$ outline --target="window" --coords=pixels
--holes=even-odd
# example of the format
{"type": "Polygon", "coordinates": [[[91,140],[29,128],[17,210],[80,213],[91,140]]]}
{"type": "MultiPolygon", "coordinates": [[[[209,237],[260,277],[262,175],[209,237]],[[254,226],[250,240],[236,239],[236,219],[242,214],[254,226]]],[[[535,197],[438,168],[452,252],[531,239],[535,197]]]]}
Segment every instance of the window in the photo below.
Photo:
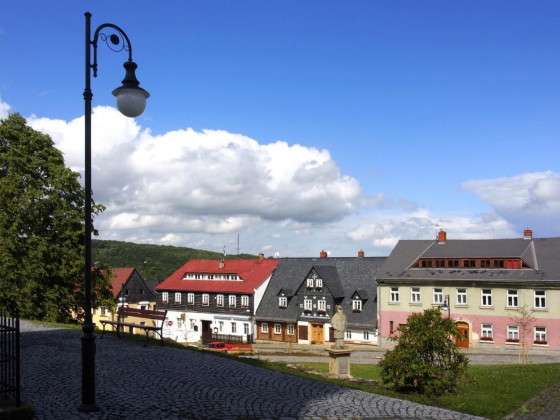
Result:
{"type": "Polygon", "coordinates": [[[392,287],[390,293],[390,302],[393,303],[398,303],[399,301],[399,288],[397,287],[392,287]]]}
{"type": "Polygon", "coordinates": [[[443,289],[441,288],[434,288],[433,291],[433,303],[438,305],[443,304],[443,298],[444,300],[443,293],[443,289]]]}
{"type": "Polygon", "coordinates": [[[422,263],[422,267],[425,268],[431,268],[432,266],[432,260],[423,260],[422,263]]]}
{"type": "Polygon", "coordinates": [[[503,268],[504,266],[504,261],[502,260],[494,260],[493,263],[494,268],[503,268]]]}
{"type": "Polygon", "coordinates": [[[237,329],[237,324],[236,322],[232,322],[231,325],[231,330],[232,334],[235,334],[237,329]]]}
{"type": "Polygon", "coordinates": [[[534,344],[547,344],[547,332],[545,327],[535,327],[534,330],[534,344]]]}
{"type": "Polygon", "coordinates": [[[176,292],[175,295],[175,303],[181,303],[181,294],[180,292],[176,292]]]}
{"type": "Polygon", "coordinates": [[[308,278],[307,281],[307,288],[313,288],[314,283],[313,278],[308,278]]]}
{"type": "Polygon", "coordinates": [[[546,308],[546,292],[543,290],[535,290],[534,294],[535,308],[540,309],[546,308]]]}
{"type": "Polygon", "coordinates": [[[459,267],[459,260],[449,260],[448,263],[448,267],[459,267]]]}
{"type": "Polygon", "coordinates": [[[218,330],[221,334],[223,331],[224,323],[223,321],[219,321],[218,326],[218,330]]]}
{"type": "Polygon", "coordinates": [[[287,306],[287,298],[288,297],[283,296],[279,297],[279,307],[284,308],[288,307],[287,306]]]}
{"type": "Polygon", "coordinates": [[[347,330],[345,335],[346,339],[351,340],[352,338],[352,332],[351,330],[347,330]]]}
{"type": "Polygon", "coordinates": [[[369,340],[369,331],[365,330],[363,332],[363,339],[365,340],[369,340]]]}
{"type": "Polygon", "coordinates": [[[361,312],[362,310],[362,300],[354,298],[352,302],[352,308],[353,312],[361,312]]]}
{"type": "Polygon", "coordinates": [[[295,328],[293,324],[288,324],[287,327],[287,335],[294,335],[295,333],[295,328]]]}
{"type": "Polygon", "coordinates": [[[187,303],[190,304],[194,304],[195,296],[195,294],[193,293],[188,293],[187,296],[187,303]]]}
{"type": "Polygon", "coordinates": [[[279,323],[275,323],[274,326],[274,334],[278,335],[282,333],[282,325],[279,323]]]}
{"type": "Polygon", "coordinates": [[[317,307],[318,311],[325,312],[326,312],[326,301],[323,297],[323,299],[319,299],[317,302],[317,307]]]}
{"type": "Polygon", "coordinates": [[[304,299],[304,310],[307,311],[311,311],[312,309],[312,300],[310,299],[304,299]]]}
{"type": "Polygon", "coordinates": [[[481,340],[486,341],[492,341],[493,339],[493,329],[492,324],[482,324],[481,329],[481,340]]]}
{"type": "Polygon", "coordinates": [[[100,315],[102,316],[106,316],[107,308],[103,306],[101,307],[100,308],[100,315]]]}
{"type": "Polygon", "coordinates": [[[394,333],[394,321],[389,321],[389,333],[392,334],[394,333]]]}
{"type": "Polygon", "coordinates": [[[162,302],[168,302],[168,292],[162,292],[162,302]]]}
{"type": "Polygon", "coordinates": [[[420,303],[421,301],[420,287],[412,287],[411,290],[411,303],[420,303]]]}
{"type": "Polygon", "coordinates": [[[232,307],[236,307],[237,298],[236,295],[229,295],[229,306],[232,307]]]}
{"type": "Polygon", "coordinates": [[[219,293],[216,297],[216,303],[218,307],[223,307],[224,305],[224,295],[220,294],[219,293]]]}
{"type": "Polygon", "coordinates": [[[518,297],[518,291],[516,290],[507,290],[507,307],[519,307],[518,302],[519,304],[518,297]]]}
{"type": "Polygon", "coordinates": [[[315,280],[315,287],[319,289],[321,289],[323,287],[323,283],[322,279],[319,278],[315,280]]]}
{"type": "Polygon", "coordinates": [[[492,290],[490,289],[482,289],[481,294],[481,305],[484,306],[492,306],[492,290]]]}
{"type": "Polygon", "coordinates": [[[436,260],[435,263],[436,268],[444,268],[445,266],[445,260],[436,260]]]}
{"type": "Polygon", "coordinates": [[[249,305],[249,296],[245,295],[242,295],[241,298],[241,306],[244,307],[248,307],[249,305]]]}
{"type": "Polygon", "coordinates": [[[464,267],[467,268],[473,268],[477,265],[476,264],[475,260],[464,260],[464,267]]]}
{"type": "Polygon", "coordinates": [[[458,288],[457,291],[457,299],[456,301],[458,305],[466,305],[467,303],[467,292],[465,288],[458,288]]]}
{"type": "Polygon", "coordinates": [[[519,327],[517,326],[511,326],[511,325],[507,327],[507,342],[519,342],[519,327]]]}
{"type": "Polygon", "coordinates": [[[202,305],[205,306],[209,306],[209,294],[202,294],[202,305]]]}
{"type": "Polygon", "coordinates": [[[244,333],[245,335],[249,335],[249,324],[247,323],[242,324],[244,325],[244,333]]]}
{"type": "Polygon", "coordinates": [[[261,323],[261,332],[263,333],[267,333],[269,332],[268,323],[264,322],[265,323],[261,323]]]}

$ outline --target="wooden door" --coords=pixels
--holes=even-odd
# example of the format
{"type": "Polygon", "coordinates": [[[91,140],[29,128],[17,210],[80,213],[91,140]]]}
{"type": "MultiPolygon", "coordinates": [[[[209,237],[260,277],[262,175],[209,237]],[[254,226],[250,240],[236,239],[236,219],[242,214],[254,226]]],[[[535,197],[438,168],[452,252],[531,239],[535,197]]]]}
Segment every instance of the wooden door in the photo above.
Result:
{"type": "Polygon", "coordinates": [[[298,328],[298,338],[302,340],[308,340],[308,326],[306,325],[299,325],[298,328]]]}
{"type": "Polygon", "coordinates": [[[456,338],[456,343],[457,347],[464,348],[468,348],[469,346],[469,326],[467,323],[463,322],[457,322],[456,325],[459,332],[459,337],[456,338]]]}
{"type": "Polygon", "coordinates": [[[203,320],[202,321],[202,342],[205,343],[212,341],[212,333],[210,325],[211,325],[211,321],[203,320]]]}
{"type": "Polygon", "coordinates": [[[311,342],[315,344],[323,343],[323,325],[321,324],[311,324],[311,342]]]}

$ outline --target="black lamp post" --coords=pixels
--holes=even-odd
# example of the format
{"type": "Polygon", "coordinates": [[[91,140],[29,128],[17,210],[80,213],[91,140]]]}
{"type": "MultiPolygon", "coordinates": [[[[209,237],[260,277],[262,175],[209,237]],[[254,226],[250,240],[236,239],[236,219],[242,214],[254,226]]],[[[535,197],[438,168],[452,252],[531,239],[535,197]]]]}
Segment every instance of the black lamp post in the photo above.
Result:
{"type": "Polygon", "coordinates": [[[82,392],[80,410],[85,411],[93,411],[97,410],[95,391],[95,346],[94,325],[92,321],[92,287],[91,234],[92,230],[91,203],[91,112],[92,103],[91,76],[97,77],[97,48],[99,39],[105,42],[109,48],[115,51],[128,51],[128,60],[124,65],[126,72],[122,85],[111,92],[116,97],[118,110],[128,117],[135,117],[140,115],[144,110],[149,93],[140,87],[135,75],[136,65],[132,60],[132,48],[129,38],[122,29],[112,23],[105,23],[97,27],[92,41],[91,36],[91,13],[85,12],[85,88],[83,93],[85,104],[85,237],[85,266],[84,270],[85,286],[85,317],[83,326],[82,347],[82,392]],[[100,31],[110,29],[112,33],[109,37],[100,31]],[[91,55],[93,47],[93,65],[91,61],[91,55]]]}

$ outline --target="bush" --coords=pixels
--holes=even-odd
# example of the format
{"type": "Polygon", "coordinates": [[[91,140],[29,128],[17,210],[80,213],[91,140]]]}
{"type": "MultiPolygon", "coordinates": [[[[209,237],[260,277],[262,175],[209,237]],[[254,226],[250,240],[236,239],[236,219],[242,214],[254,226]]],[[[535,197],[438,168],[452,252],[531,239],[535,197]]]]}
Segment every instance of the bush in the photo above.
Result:
{"type": "Polygon", "coordinates": [[[459,380],[465,373],[468,363],[468,358],[457,349],[454,339],[459,335],[453,320],[442,318],[440,309],[429,309],[409,316],[406,325],[400,327],[398,336],[391,339],[397,342],[396,348],[386,353],[384,359],[380,362],[383,382],[398,391],[411,391],[436,395],[455,391],[459,380]]]}

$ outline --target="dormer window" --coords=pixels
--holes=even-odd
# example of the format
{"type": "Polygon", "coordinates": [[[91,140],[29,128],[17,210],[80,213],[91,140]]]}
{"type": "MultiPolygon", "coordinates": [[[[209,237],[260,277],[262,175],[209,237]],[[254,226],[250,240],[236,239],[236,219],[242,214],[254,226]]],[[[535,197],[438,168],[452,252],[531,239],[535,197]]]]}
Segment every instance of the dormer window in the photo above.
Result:
{"type": "Polygon", "coordinates": [[[323,283],[322,279],[318,278],[315,281],[315,286],[317,289],[321,289],[323,287],[323,283]]]}
{"type": "Polygon", "coordinates": [[[287,306],[287,297],[283,296],[280,296],[278,299],[278,304],[280,308],[286,308],[287,306]]]}
{"type": "Polygon", "coordinates": [[[358,297],[354,297],[354,298],[352,301],[352,311],[355,312],[361,312],[362,310],[362,300],[358,297]]]}
{"type": "Polygon", "coordinates": [[[307,288],[313,288],[314,284],[314,279],[312,278],[308,278],[307,281],[307,288]]]}
{"type": "Polygon", "coordinates": [[[324,299],[319,299],[317,302],[317,310],[321,312],[326,312],[326,299],[322,298],[324,299]]]}

